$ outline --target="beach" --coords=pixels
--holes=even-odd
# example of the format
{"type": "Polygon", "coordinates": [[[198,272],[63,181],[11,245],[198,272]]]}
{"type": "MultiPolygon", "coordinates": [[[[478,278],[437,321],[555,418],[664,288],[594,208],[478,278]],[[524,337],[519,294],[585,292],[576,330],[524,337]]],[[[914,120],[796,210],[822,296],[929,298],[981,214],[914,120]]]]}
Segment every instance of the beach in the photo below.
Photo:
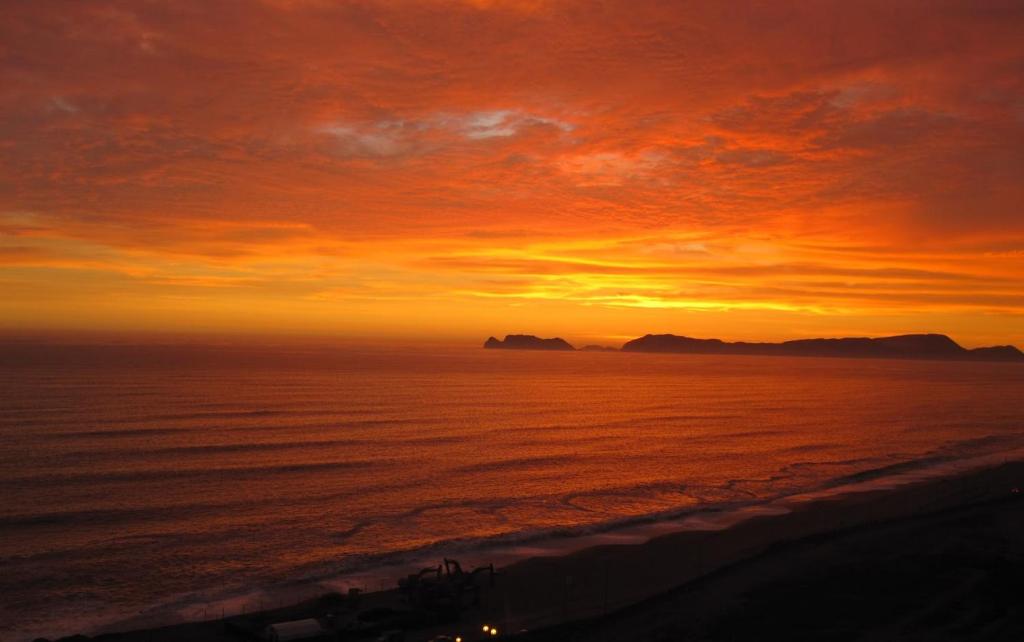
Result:
{"type": "MultiPolygon", "coordinates": [[[[787,516],[758,518],[705,540],[689,541],[692,556],[716,569],[622,610],[520,635],[522,641],[573,640],[738,640],[783,639],[848,640],[1019,640],[1024,632],[1024,604],[1020,588],[1024,572],[1024,502],[1019,490],[1024,479],[1024,465],[1018,462],[950,478],[926,482],[893,491],[863,494],[810,504],[787,516]]],[[[659,578],[672,566],[686,573],[686,562],[668,551],[685,545],[683,539],[669,536],[632,561],[650,563],[648,577],[659,578]]]]}
{"type": "MultiPolygon", "coordinates": [[[[532,641],[565,640],[773,639],[783,636],[793,639],[985,639],[1015,639],[1024,625],[1019,587],[1024,543],[1019,535],[1024,525],[1024,462],[1012,461],[964,471],[954,475],[911,480],[893,487],[861,487],[787,504],[784,510],[769,510],[721,530],[680,531],[655,537],[644,543],[596,546],[566,556],[530,558],[499,569],[493,588],[485,585],[480,608],[467,610],[459,621],[406,632],[406,640],[413,642],[444,634],[479,640],[483,624],[499,628],[500,636],[532,641]]],[[[240,639],[220,620],[96,636],[109,642],[145,642],[240,639]]],[[[228,619],[258,629],[263,623],[323,615],[331,608],[316,600],[279,610],[228,619]]],[[[360,609],[400,605],[395,590],[364,595],[360,609]]]]}

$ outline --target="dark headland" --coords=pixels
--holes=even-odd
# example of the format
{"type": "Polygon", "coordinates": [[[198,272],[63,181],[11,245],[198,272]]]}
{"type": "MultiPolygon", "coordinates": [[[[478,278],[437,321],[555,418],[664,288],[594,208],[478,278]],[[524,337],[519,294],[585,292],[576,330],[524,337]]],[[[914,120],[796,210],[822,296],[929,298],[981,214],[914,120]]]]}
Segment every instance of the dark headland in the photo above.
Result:
{"type": "Polygon", "coordinates": [[[531,335],[506,335],[505,340],[499,340],[493,336],[487,339],[483,347],[487,349],[545,350],[562,351],[576,351],[573,346],[561,338],[554,338],[544,339],[531,335]]]}
{"type": "MultiPolygon", "coordinates": [[[[948,336],[941,334],[912,334],[874,338],[823,338],[792,340],[779,343],[757,342],[727,342],[716,338],[702,339],[670,334],[647,335],[627,342],[620,349],[624,352],[695,354],[789,356],[856,358],[871,358],[1024,362],[1024,352],[1011,345],[1005,345],[968,349],[961,346],[948,336]]],[[[531,335],[507,335],[503,341],[491,336],[484,344],[485,349],[540,350],[575,351],[574,347],[561,338],[544,339],[531,335]]],[[[617,351],[611,346],[587,345],[579,351],[617,351]]]]}
{"type": "Polygon", "coordinates": [[[805,339],[774,343],[726,342],[719,339],[700,339],[669,334],[649,335],[625,343],[621,350],[629,352],[719,354],[864,358],[892,358],[983,361],[1024,361],[1024,353],[1010,345],[968,349],[961,346],[944,334],[912,334],[888,337],[870,338],[805,339]]]}

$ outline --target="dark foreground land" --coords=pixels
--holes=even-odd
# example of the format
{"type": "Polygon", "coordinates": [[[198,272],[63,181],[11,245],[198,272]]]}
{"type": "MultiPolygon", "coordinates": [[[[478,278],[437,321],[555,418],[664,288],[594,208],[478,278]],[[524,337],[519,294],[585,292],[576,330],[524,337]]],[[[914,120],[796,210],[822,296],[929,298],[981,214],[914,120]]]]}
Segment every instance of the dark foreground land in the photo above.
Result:
{"type": "Polygon", "coordinates": [[[1009,492],[1004,496],[910,518],[868,525],[776,544],[760,555],[725,568],[666,593],[602,617],[586,619],[516,636],[522,642],[641,640],[664,641],[844,640],[995,641],[1024,640],[1024,502],[1020,494],[1009,492]]]}
{"type": "MultiPolygon", "coordinates": [[[[483,586],[480,605],[464,610],[456,621],[405,626],[407,642],[428,640],[439,634],[460,635],[466,641],[484,639],[481,624],[498,625],[501,637],[526,642],[640,640],[1024,640],[1024,476],[1024,463],[1012,462],[948,478],[920,481],[893,489],[851,493],[793,504],[791,512],[752,518],[727,529],[670,533],[644,543],[595,547],[562,557],[534,558],[503,568],[494,587],[483,586]]],[[[364,595],[358,607],[327,599],[237,618],[96,636],[106,642],[148,642],[240,640],[271,622],[323,616],[331,611],[351,620],[361,612],[403,612],[397,592],[364,595]]],[[[339,639],[374,639],[389,623],[335,636],[339,639]]]]}

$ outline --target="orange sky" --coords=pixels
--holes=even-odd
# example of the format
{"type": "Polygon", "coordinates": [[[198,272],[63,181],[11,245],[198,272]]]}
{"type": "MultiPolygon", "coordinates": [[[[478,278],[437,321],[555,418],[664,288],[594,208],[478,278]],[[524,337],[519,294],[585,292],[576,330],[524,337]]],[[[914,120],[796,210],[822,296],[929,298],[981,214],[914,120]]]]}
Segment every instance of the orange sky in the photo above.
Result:
{"type": "Polygon", "coordinates": [[[479,339],[520,331],[614,343],[649,331],[752,340],[940,330],[968,345],[1024,342],[1024,6],[1019,2],[726,2],[433,0],[333,2],[323,0],[123,2],[38,0],[5,4],[0,34],[0,329],[275,333],[479,339]]]}

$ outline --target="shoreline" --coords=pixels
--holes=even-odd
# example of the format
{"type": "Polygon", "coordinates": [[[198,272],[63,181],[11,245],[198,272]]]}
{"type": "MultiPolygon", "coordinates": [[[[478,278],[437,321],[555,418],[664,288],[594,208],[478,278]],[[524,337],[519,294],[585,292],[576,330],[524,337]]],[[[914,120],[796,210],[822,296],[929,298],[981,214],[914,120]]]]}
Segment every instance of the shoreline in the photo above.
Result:
{"type": "MultiPolygon", "coordinates": [[[[765,639],[892,640],[1018,640],[1024,638],[1024,603],[1020,598],[1020,580],[1024,573],[1024,462],[1016,461],[911,488],[900,498],[881,496],[859,498],[857,509],[868,521],[848,521],[838,528],[777,541],[761,551],[618,610],[548,626],[514,636],[520,642],[647,640],[761,640],[765,639]],[[946,490],[939,508],[933,506],[894,515],[888,513],[902,503],[910,505],[946,490]]],[[[822,514],[810,509],[806,517],[822,514]]]]}
{"type": "MultiPolygon", "coordinates": [[[[707,511],[694,513],[678,521],[691,521],[687,528],[673,530],[658,522],[639,526],[651,536],[645,540],[621,538],[619,543],[604,543],[556,556],[535,556],[502,566],[495,587],[483,589],[481,608],[466,612],[458,623],[410,631],[408,641],[425,640],[437,634],[478,631],[481,623],[499,624],[502,632],[535,631],[604,617],[657,598],[710,575],[761,556],[774,547],[810,538],[833,537],[854,529],[868,529],[896,520],[911,520],[953,509],[967,507],[1009,496],[1010,488],[1024,485],[1024,462],[1017,458],[1008,463],[1009,453],[985,458],[987,463],[971,460],[948,463],[952,470],[924,469],[774,500],[748,507],[747,515],[707,511]]],[[[184,639],[211,640],[237,639],[225,633],[224,622],[238,620],[239,616],[97,635],[93,639],[121,642],[135,642],[184,639]]],[[[283,608],[251,613],[244,617],[276,621],[323,614],[325,606],[315,599],[283,608]]],[[[366,592],[361,607],[399,606],[397,590],[366,592]]],[[[129,620],[121,622],[122,628],[132,628],[129,620]]]]}
{"type": "Polygon", "coordinates": [[[643,544],[595,547],[560,558],[535,558],[510,566],[503,582],[507,594],[520,598],[506,627],[510,631],[550,626],[551,622],[597,617],[666,593],[701,577],[761,555],[775,546],[808,538],[836,535],[851,529],[866,528],[895,520],[915,519],[935,513],[1011,496],[1011,489],[1024,485],[1024,460],[971,469],[956,475],[924,479],[893,487],[826,495],[808,502],[792,504],[790,512],[755,516],[723,530],[683,531],[658,536],[643,544]],[[557,582],[542,582],[538,578],[569,578],[567,591],[557,582]]]}

